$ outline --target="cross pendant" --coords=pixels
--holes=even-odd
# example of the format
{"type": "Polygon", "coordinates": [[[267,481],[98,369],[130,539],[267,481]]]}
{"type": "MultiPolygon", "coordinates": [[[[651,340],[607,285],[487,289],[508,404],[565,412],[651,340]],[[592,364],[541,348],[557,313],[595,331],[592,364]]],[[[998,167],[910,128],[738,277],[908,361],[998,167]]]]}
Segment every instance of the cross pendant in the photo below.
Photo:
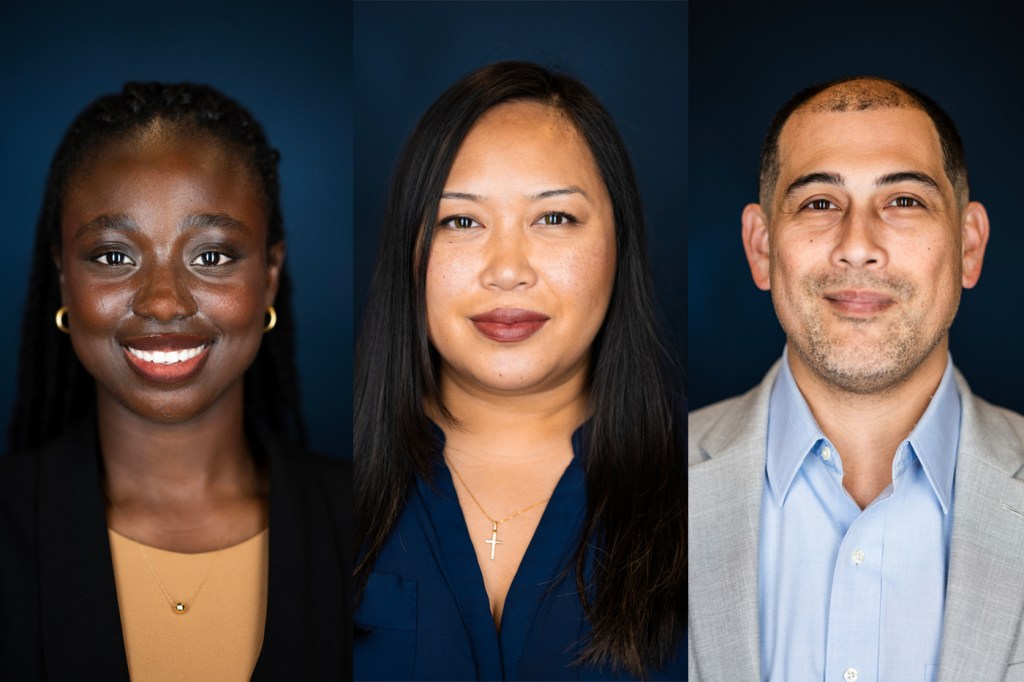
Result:
{"type": "Polygon", "coordinates": [[[490,559],[494,561],[495,555],[495,549],[497,544],[503,544],[503,541],[497,540],[497,536],[498,524],[494,522],[492,529],[492,538],[489,540],[485,540],[484,542],[491,545],[490,559]]]}

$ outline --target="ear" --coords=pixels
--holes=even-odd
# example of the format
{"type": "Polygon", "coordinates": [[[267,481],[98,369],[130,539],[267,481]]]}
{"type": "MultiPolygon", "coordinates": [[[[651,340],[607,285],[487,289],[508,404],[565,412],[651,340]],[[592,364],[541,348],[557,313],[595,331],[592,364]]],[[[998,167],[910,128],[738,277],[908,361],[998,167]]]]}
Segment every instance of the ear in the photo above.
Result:
{"type": "Polygon", "coordinates": [[[61,297],[61,304],[65,306],[67,301],[66,288],[66,281],[65,274],[63,270],[62,253],[58,250],[56,246],[51,246],[50,251],[50,255],[56,271],[58,273],[61,297]]]}
{"type": "Polygon", "coordinates": [[[962,285],[965,289],[974,287],[980,277],[984,255],[989,236],[989,220],[985,208],[979,202],[970,202],[965,209],[962,221],[962,285]]]}
{"type": "Polygon", "coordinates": [[[742,218],[742,239],[744,248],[753,279],[758,288],[765,291],[770,290],[770,270],[768,226],[765,214],[759,204],[749,204],[743,209],[742,218]]]}
{"type": "Polygon", "coordinates": [[[275,299],[278,291],[280,280],[280,274],[284,263],[286,252],[286,246],[283,240],[270,246],[267,251],[266,270],[266,306],[273,305],[275,299]]]}

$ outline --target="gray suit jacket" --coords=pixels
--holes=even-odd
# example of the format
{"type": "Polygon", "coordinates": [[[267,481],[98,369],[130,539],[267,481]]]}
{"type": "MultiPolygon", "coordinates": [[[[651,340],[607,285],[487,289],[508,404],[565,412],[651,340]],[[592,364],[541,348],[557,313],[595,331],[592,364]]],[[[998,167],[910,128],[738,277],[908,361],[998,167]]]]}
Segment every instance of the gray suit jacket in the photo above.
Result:
{"type": "MultiPolygon", "coordinates": [[[[760,679],[758,597],[758,546],[761,497],[764,486],[769,398],[778,368],[776,363],[759,386],[746,394],[699,410],[689,415],[689,553],[688,648],[690,681],[717,682],[760,679]]],[[[953,519],[940,664],[938,682],[1024,680],[1024,416],[991,405],[973,396],[959,372],[955,375],[963,406],[954,488],[953,519]]]]}

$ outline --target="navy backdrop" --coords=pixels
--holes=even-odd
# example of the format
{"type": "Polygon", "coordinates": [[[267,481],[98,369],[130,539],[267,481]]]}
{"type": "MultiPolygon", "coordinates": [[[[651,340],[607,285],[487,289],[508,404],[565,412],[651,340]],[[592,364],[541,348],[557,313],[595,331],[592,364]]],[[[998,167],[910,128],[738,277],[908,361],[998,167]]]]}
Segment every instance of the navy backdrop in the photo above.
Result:
{"type": "Polygon", "coordinates": [[[356,2],[354,6],[355,138],[355,284],[357,316],[361,310],[373,269],[390,177],[402,146],[429,105],[458,78],[484,64],[520,58],[565,71],[581,79],[611,112],[630,150],[643,197],[658,301],[673,350],[680,360],[685,357],[686,168],[687,136],[687,4],[676,1],[660,2],[356,2]]]}
{"type": "Polygon", "coordinates": [[[767,293],[754,288],[740,242],[740,214],[744,204],[757,201],[757,171],[761,141],[773,114],[792,94],[807,85],[843,76],[871,74],[904,81],[935,99],[956,120],[966,147],[972,198],[985,204],[991,220],[991,237],[981,279],[976,289],[965,291],[951,335],[951,353],[976,393],[993,402],[1024,412],[1024,393],[1017,388],[1024,373],[1024,334],[1017,255],[1024,249],[1024,232],[1020,224],[1020,161],[1024,156],[1021,115],[1024,110],[1024,56],[1019,35],[1020,17],[992,8],[997,3],[892,3],[888,2],[744,4],[742,13],[727,3],[694,2],[691,7],[690,188],[695,198],[689,214],[689,381],[691,409],[747,390],[756,384],[781,352],[785,341],[767,293]]]}
{"type": "Polygon", "coordinates": [[[298,359],[312,448],[336,456],[351,456],[352,261],[351,256],[351,8],[341,1],[273,3],[178,0],[174,3],[100,2],[81,3],[3,2],[0,6],[0,159],[0,203],[3,207],[4,268],[0,269],[0,284],[5,292],[4,323],[0,335],[0,422],[5,425],[13,403],[18,355],[19,323],[28,276],[32,239],[49,161],[65,129],[84,106],[101,94],[118,91],[125,80],[196,81],[213,85],[246,106],[263,125],[272,144],[281,151],[282,199],[298,329],[298,359]]]}

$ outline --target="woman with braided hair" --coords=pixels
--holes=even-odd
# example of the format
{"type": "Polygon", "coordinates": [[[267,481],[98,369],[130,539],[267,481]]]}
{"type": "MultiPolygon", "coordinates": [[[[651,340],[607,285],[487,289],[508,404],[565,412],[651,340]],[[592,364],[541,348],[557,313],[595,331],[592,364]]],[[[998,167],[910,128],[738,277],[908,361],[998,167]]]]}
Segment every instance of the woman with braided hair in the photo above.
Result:
{"type": "Polygon", "coordinates": [[[33,269],[24,315],[18,396],[10,431],[12,455],[0,464],[0,679],[337,679],[349,676],[348,521],[341,502],[350,474],[341,464],[307,455],[295,371],[292,321],[277,168],[279,158],[256,120],[241,106],[210,87],[190,84],[128,83],[121,93],[96,99],[71,125],[53,158],[37,228],[33,269]]]}

